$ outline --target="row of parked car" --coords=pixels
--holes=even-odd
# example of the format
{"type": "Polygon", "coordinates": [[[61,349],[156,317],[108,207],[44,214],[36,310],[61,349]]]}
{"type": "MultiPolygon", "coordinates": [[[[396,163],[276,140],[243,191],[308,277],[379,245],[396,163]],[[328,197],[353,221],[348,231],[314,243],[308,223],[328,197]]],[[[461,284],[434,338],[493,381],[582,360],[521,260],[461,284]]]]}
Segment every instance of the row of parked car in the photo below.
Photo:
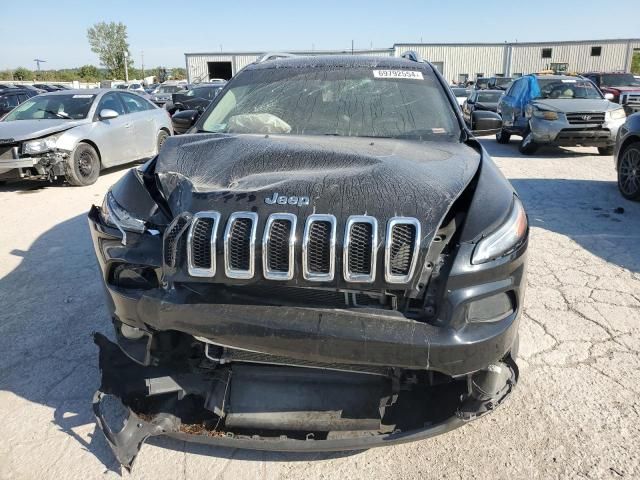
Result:
{"type": "Polygon", "coordinates": [[[165,139],[172,134],[185,132],[227,83],[221,79],[207,83],[188,85],[186,81],[168,81],[145,90],[143,84],[135,81],[117,85],[113,88],[71,90],[66,86],[43,84],[16,86],[0,84],[0,181],[16,178],[47,179],[53,180],[62,175],[71,185],[88,185],[96,182],[101,169],[151,157],[157,153],[165,139]],[[171,117],[177,115],[172,125],[171,117]]]}
{"type": "Polygon", "coordinates": [[[0,118],[5,114],[21,103],[34,96],[43,93],[64,90],[68,90],[69,87],[58,84],[40,84],[26,85],[0,84],[0,118]]]}
{"type": "Polygon", "coordinates": [[[170,80],[163,83],[150,85],[146,88],[139,82],[134,82],[117,85],[116,88],[135,92],[143,96],[157,105],[167,110],[171,116],[177,113],[185,111],[188,113],[178,115],[174,120],[174,132],[180,134],[187,130],[191,120],[198,117],[224,87],[227,81],[220,79],[215,79],[205,83],[189,84],[183,80],[170,80]]]}
{"type": "Polygon", "coordinates": [[[613,155],[618,175],[618,187],[624,198],[640,201],[640,79],[629,73],[606,73],[594,72],[581,75],[567,75],[533,74],[510,80],[506,85],[506,90],[485,88],[485,84],[476,84],[470,88],[451,87],[462,110],[464,121],[473,130],[474,112],[483,111],[495,112],[501,116],[502,126],[496,134],[497,143],[508,144],[513,136],[520,136],[519,151],[526,155],[534,154],[542,145],[567,146],[595,146],[601,155],[613,155]]]}
{"type": "MultiPolygon", "coordinates": [[[[101,168],[153,156],[168,134],[187,132],[227,83],[221,80],[192,85],[174,81],[159,85],[149,94],[135,89],[135,82],[113,90],[60,90],[39,94],[33,87],[20,89],[8,87],[0,90],[0,115],[12,110],[0,125],[0,178],[14,176],[51,179],[63,175],[71,184],[84,185],[95,182],[101,168]],[[80,142],[89,145],[82,148],[82,155],[76,156],[80,142]],[[37,140],[37,146],[31,146],[30,139],[37,140]],[[9,124],[16,120],[21,120],[20,124],[9,124]]],[[[485,84],[479,83],[461,92],[454,88],[465,121],[471,130],[478,131],[475,120],[480,112],[496,112],[501,122],[496,138],[499,143],[509,143],[512,136],[520,136],[519,149],[524,154],[533,154],[543,145],[597,147],[601,155],[613,154],[616,137],[628,114],[640,110],[640,82],[629,74],[554,75],[544,73],[528,75],[515,79],[493,78],[485,84]]]]}

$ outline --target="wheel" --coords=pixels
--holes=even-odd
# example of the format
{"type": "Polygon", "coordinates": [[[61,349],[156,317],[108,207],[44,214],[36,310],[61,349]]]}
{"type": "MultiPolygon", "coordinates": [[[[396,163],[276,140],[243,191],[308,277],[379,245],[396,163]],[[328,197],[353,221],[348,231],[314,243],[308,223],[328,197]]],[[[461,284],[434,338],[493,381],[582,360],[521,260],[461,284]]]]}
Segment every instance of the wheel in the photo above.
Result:
{"type": "Polygon", "coordinates": [[[505,144],[509,143],[511,135],[510,133],[503,129],[502,129],[496,133],[496,141],[501,144],[505,144]]]}
{"type": "Polygon", "coordinates": [[[85,186],[93,184],[97,181],[100,173],[100,162],[99,157],[96,151],[91,145],[84,143],[79,143],[66,161],[65,177],[69,184],[75,186],[85,186]]]}
{"type": "Polygon", "coordinates": [[[166,132],[167,131],[161,130],[158,135],[157,140],[157,153],[159,153],[161,149],[161,148],[165,141],[169,136],[170,135],[166,132]]]}
{"type": "Polygon", "coordinates": [[[640,142],[634,142],[629,146],[619,155],[618,172],[618,187],[622,195],[629,200],[640,200],[640,142]]]}
{"type": "Polygon", "coordinates": [[[519,146],[519,151],[523,154],[527,155],[531,155],[535,153],[538,149],[538,145],[534,142],[532,134],[528,126],[525,132],[524,132],[522,140],[519,146]]]}
{"type": "Polygon", "coordinates": [[[607,147],[598,147],[598,151],[600,155],[607,156],[613,155],[614,151],[614,147],[613,146],[609,146],[607,147]]]}

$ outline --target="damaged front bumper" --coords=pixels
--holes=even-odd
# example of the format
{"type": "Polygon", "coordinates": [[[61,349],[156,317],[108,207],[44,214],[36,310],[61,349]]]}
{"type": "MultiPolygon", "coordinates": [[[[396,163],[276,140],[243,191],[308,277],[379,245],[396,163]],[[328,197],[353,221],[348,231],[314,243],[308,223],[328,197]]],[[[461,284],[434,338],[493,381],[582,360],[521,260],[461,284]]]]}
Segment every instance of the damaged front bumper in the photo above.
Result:
{"type": "Polygon", "coordinates": [[[13,152],[12,158],[0,159],[0,172],[6,172],[15,171],[16,177],[21,178],[44,179],[53,180],[59,176],[64,175],[65,161],[68,157],[70,153],[60,150],[51,151],[37,156],[20,156],[16,147],[13,152]]]}
{"type": "Polygon", "coordinates": [[[569,123],[564,116],[557,120],[548,120],[532,117],[529,122],[534,141],[538,144],[569,147],[579,146],[592,147],[606,147],[614,145],[618,129],[624,122],[624,120],[610,120],[602,124],[593,124],[577,125],[569,123]]]}
{"type": "Polygon", "coordinates": [[[221,366],[213,373],[200,374],[162,367],[146,367],[133,362],[113,343],[97,333],[94,340],[100,349],[101,386],[94,396],[93,409],[97,422],[119,462],[129,469],[143,443],[151,436],[166,435],[182,440],[223,447],[275,451],[302,452],[359,450],[420,440],[448,432],[491,411],[501,404],[512,391],[518,380],[518,369],[510,355],[490,364],[483,370],[454,381],[426,380],[418,376],[409,379],[396,375],[389,377],[338,372],[319,372],[312,369],[259,366],[221,366]]]}
{"type": "Polygon", "coordinates": [[[514,360],[517,356],[520,289],[524,278],[525,247],[490,269],[476,267],[449,275],[447,308],[450,320],[447,325],[432,324],[404,316],[398,311],[364,308],[300,307],[245,303],[225,294],[225,286],[147,284],[144,289],[127,289],[114,285],[114,272],[140,272],[139,281],[146,283],[144,272],[155,271],[161,277],[162,236],[148,233],[127,235],[127,245],[122,245],[120,232],[104,223],[96,206],[89,213],[89,223],[97,258],[104,276],[108,304],[115,326],[116,344],[97,334],[95,340],[100,349],[101,386],[93,401],[97,421],[119,461],[129,468],[144,441],[151,436],[167,435],[184,440],[226,447],[286,451],[356,450],[413,441],[445,433],[495,409],[512,392],[519,375],[514,360]],[[497,320],[467,322],[474,301],[506,294],[513,302],[511,312],[497,320]]]}

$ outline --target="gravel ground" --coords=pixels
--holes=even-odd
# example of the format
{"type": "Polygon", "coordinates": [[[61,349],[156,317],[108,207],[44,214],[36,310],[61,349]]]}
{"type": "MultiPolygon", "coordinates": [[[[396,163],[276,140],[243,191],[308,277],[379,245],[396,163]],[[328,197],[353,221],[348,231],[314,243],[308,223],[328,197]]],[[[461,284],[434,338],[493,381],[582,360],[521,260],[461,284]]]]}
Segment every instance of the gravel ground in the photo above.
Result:
{"type": "Polygon", "coordinates": [[[210,448],[166,439],[154,439],[144,446],[131,473],[120,470],[92,417],[89,402],[98,384],[97,351],[89,335],[96,330],[111,334],[85,216],[90,203],[100,203],[104,193],[125,171],[107,172],[93,187],[81,188],[22,183],[0,187],[0,430],[0,479],[148,478],[268,479],[285,478],[404,478],[640,478],[640,256],[636,249],[640,238],[640,205],[623,200],[617,191],[611,157],[593,156],[594,149],[547,150],[533,158],[520,158],[514,142],[504,147],[487,138],[483,143],[522,196],[530,217],[531,233],[527,298],[521,329],[521,382],[511,398],[498,411],[451,433],[422,442],[355,453],[294,455],[210,448]]]}

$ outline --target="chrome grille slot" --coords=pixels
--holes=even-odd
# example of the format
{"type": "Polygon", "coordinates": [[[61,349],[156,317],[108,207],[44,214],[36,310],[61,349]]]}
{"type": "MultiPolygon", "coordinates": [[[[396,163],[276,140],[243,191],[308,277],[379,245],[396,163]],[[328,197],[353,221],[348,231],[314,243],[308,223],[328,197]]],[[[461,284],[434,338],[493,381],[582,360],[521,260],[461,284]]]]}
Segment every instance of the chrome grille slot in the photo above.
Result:
{"type": "Polygon", "coordinates": [[[183,215],[177,217],[169,226],[165,232],[163,242],[163,255],[164,263],[168,266],[175,268],[178,260],[178,249],[180,242],[180,238],[186,229],[189,221],[188,217],[183,215]]]}
{"type": "Polygon", "coordinates": [[[578,112],[579,113],[567,113],[566,116],[569,123],[573,125],[596,124],[600,124],[604,123],[605,119],[605,113],[578,112]]]}
{"type": "Polygon", "coordinates": [[[264,277],[268,279],[279,280],[292,280],[294,272],[294,259],[295,233],[297,220],[295,215],[284,213],[270,215],[265,225],[262,248],[264,277]]]}
{"type": "Polygon", "coordinates": [[[255,270],[255,246],[256,230],[258,217],[256,213],[250,212],[235,212],[229,218],[226,227],[224,239],[225,271],[227,277],[231,278],[248,279],[253,278],[255,270]]]}
{"type": "Polygon", "coordinates": [[[375,271],[377,252],[377,221],[374,217],[366,216],[351,216],[346,222],[343,250],[343,267],[344,279],[349,282],[365,282],[372,283],[375,279],[375,271]]]}
{"type": "Polygon", "coordinates": [[[303,275],[306,280],[315,281],[330,281],[334,279],[335,270],[336,218],[332,215],[314,214],[308,217],[306,222],[302,246],[302,251],[303,275]]]}
{"type": "Polygon", "coordinates": [[[386,243],[385,250],[385,278],[388,283],[406,283],[410,281],[413,275],[415,268],[419,251],[420,241],[420,224],[417,219],[408,217],[395,217],[390,219],[387,225],[386,243]]]}
{"type": "Polygon", "coordinates": [[[640,93],[624,93],[620,95],[620,104],[625,105],[632,105],[636,106],[640,105],[640,93]]]}
{"type": "Polygon", "coordinates": [[[216,251],[217,233],[220,216],[219,212],[209,212],[205,211],[196,214],[191,224],[187,238],[188,271],[190,275],[198,277],[214,277],[216,269],[216,251]]]}

